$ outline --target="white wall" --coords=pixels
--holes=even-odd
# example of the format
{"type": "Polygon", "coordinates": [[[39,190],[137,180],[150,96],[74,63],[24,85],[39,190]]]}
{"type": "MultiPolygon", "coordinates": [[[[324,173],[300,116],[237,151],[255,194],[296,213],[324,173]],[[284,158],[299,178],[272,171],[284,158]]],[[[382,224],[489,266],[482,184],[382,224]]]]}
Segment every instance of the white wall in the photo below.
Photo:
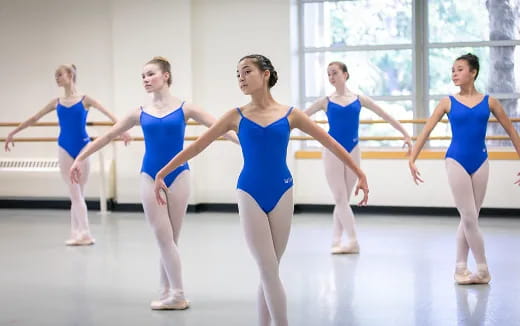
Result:
{"type": "MultiPolygon", "coordinates": [[[[142,88],[140,74],[143,64],[157,54],[167,57],[173,62],[173,94],[200,105],[216,117],[248,100],[238,89],[235,74],[237,61],[246,54],[261,53],[271,58],[279,74],[279,82],[273,89],[273,94],[280,103],[295,104],[298,84],[294,0],[175,0],[140,1],[134,0],[26,0],[20,1],[0,0],[0,85],[0,97],[3,101],[0,121],[22,121],[51,99],[61,94],[53,82],[54,68],[62,63],[72,62],[78,66],[78,88],[107,105],[119,117],[148,100],[142,88]]],[[[418,188],[412,183],[405,160],[365,160],[362,164],[368,175],[371,188],[370,202],[375,205],[414,206],[453,206],[442,160],[418,161],[427,182],[418,188]]],[[[235,203],[235,186],[242,160],[239,147],[228,142],[217,142],[190,163],[192,170],[192,190],[191,203],[235,203]]],[[[139,203],[139,175],[144,143],[135,142],[126,149],[119,143],[105,151],[108,158],[115,158],[115,199],[121,203],[139,203]]],[[[333,203],[325,180],[321,160],[295,160],[291,147],[288,162],[295,180],[295,203],[333,203]]],[[[492,161],[489,186],[485,206],[519,208],[518,189],[511,184],[519,166],[517,161],[492,161]]],[[[0,154],[0,158],[33,157],[56,158],[56,143],[18,143],[13,152],[0,154]]],[[[10,188],[0,188],[0,197],[11,194],[33,196],[41,196],[49,183],[36,184],[28,173],[10,188]]],[[[30,128],[19,136],[57,136],[57,128],[30,128]]],[[[188,127],[187,135],[198,135],[204,131],[204,127],[188,127]]],[[[62,181],[52,183],[57,190],[51,193],[64,196],[62,181]]],[[[98,187],[90,184],[87,194],[96,197],[98,187]]],[[[0,172],[1,183],[13,180],[0,172]]],[[[103,120],[100,115],[91,113],[90,120],[103,120]]],[[[140,128],[135,128],[130,132],[136,136],[142,135],[140,128]]],[[[43,121],[57,121],[54,112],[43,121]]],[[[0,135],[5,136],[10,128],[0,128],[0,135]]],[[[104,130],[88,130],[92,134],[104,130]]]]}
{"type": "MultiPolygon", "coordinates": [[[[78,68],[78,90],[93,96],[108,107],[113,107],[112,41],[111,34],[106,32],[111,30],[111,17],[110,4],[104,0],[80,1],[48,0],[44,1],[30,0],[17,1],[0,0],[0,98],[2,102],[0,121],[22,121],[39,110],[47,103],[61,94],[54,81],[54,73],[57,66],[63,63],[75,63],[78,68]]],[[[64,196],[68,192],[58,173],[51,173],[47,176],[37,173],[27,173],[22,179],[18,173],[9,176],[4,173],[0,175],[2,186],[1,196],[18,195],[25,192],[29,196],[64,196]],[[12,182],[13,175],[17,177],[18,182],[12,182]]],[[[17,143],[13,152],[7,153],[0,151],[0,158],[57,158],[57,147],[55,143],[17,143]]],[[[25,137],[56,137],[58,133],[57,128],[34,127],[22,131],[18,136],[25,137]]],[[[98,177],[94,175],[86,190],[88,196],[97,196],[99,184],[98,177]]],[[[55,111],[45,117],[40,121],[57,121],[55,111]]],[[[90,120],[99,120],[101,116],[93,112],[88,115],[90,120]]],[[[11,128],[0,128],[0,135],[5,136],[11,128]]],[[[97,130],[89,129],[90,134],[95,135],[97,130]]],[[[97,162],[95,157],[91,163],[97,162]]]]}
{"type": "MultiPolygon", "coordinates": [[[[75,63],[78,67],[78,89],[86,92],[108,106],[112,106],[113,83],[111,65],[112,42],[110,33],[111,19],[110,7],[106,0],[80,1],[49,0],[43,1],[20,1],[0,0],[0,42],[1,46],[0,57],[0,96],[2,100],[1,121],[22,121],[61,94],[54,81],[54,73],[57,66],[63,63],[75,63]]],[[[34,156],[47,157],[56,157],[56,144],[32,144],[18,143],[14,155],[28,157],[34,156]]],[[[57,136],[57,128],[29,128],[21,133],[20,136],[57,136]]],[[[57,121],[55,112],[52,112],[41,121],[57,121]]],[[[2,135],[7,134],[7,129],[1,128],[2,135]]],[[[97,115],[91,114],[90,118],[95,119],[97,115]]]]}
{"type": "MultiPolygon", "coordinates": [[[[453,207],[454,205],[447,178],[444,160],[418,160],[417,165],[425,182],[418,186],[412,181],[406,160],[380,160],[366,159],[361,162],[362,169],[366,172],[370,189],[369,204],[385,206],[416,206],[439,207],[453,207]]],[[[490,172],[489,181],[483,207],[504,208],[520,208],[520,202],[518,198],[520,191],[519,187],[513,184],[516,175],[519,171],[518,161],[504,161],[492,160],[490,164],[490,172]]],[[[295,177],[295,197],[298,203],[306,204],[319,203],[333,203],[326,181],[323,170],[323,163],[321,159],[310,159],[308,160],[297,160],[293,170],[295,177]]],[[[352,198],[351,203],[357,203],[361,199],[361,195],[356,198],[352,198]]]]}

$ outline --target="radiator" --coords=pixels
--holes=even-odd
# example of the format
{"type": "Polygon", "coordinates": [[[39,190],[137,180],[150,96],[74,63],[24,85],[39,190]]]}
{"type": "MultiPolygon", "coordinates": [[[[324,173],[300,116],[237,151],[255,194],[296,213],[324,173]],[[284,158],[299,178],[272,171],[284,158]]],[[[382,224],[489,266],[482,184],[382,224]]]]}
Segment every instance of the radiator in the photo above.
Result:
{"type": "MultiPolygon", "coordinates": [[[[58,165],[58,159],[26,158],[2,158],[0,161],[0,198],[38,198],[61,199],[68,198],[68,189],[61,175],[58,165]]],[[[110,198],[114,198],[114,165],[112,160],[103,160],[103,166],[104,176],[100,175],[101,167],[99,157],[92,157],[90,161],[90,173],[85,189],[85,196],[90,199],[98,199],[103,197],[110,198]],[[102,179],[104,179],[104,184],[101,188],[102,179]]]]}

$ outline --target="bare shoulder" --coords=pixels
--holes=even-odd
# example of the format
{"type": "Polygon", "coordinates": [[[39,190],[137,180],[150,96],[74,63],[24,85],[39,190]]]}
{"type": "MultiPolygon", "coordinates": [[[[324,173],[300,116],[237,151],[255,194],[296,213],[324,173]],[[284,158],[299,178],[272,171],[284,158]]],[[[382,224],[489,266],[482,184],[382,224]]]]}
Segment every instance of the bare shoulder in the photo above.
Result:
{"type": "Polygon", "coordinates": [[[81,96],[80,97],[80,101],[82,101],[85,107],[87,107],[96,106],[97,102],[95,99],[90,96],[86,94],[85,94],[81,96]]]}
{"type": "Polygon", "coordinates": [[[57,106],[61,98],[57,97],[52,99],[46,104],[45,108],[48,109],[56,109],[57,106]]]}
{"type": "Polygon", "coordinates": [[[239,123],[242,117],[239,111],[241,109],[237,107],[228,110],[220,117],[218,121],[224,124],[228,127],[228,129],[237,131],[239,123]]]}
{"type": "Polygon", "coordinates": [[[132,121],[136,124],[139,124],[141,115],[143,112],[144,111],[142,106],[140,106],[130,110],[126,116],[125,119],[132,121]]]}
{"type": "Polygon", "coordinates": [[[179,107],[182,105],[183,110],[186,112],[193,111],[197,111],[201,110],[201,107],[198,106],[192,102],[188,101],[184,101],[178,100],[179,105],[177,106],[179,107]]]}
{"type": "Polygon", "coordinates": [[[439,102],[437,105],[436,110],[441,110],[446,113],[447,113],[450,111],[451,107],[451,100],[449,96],[445,96],[439,100],[439,102]]]}
{"type": "Polygon", "coordinates": [[[321,107],[326,107],[329,101],[329,96],[324,96],[322,97],[317,100],[316,100],[315,104],[321,107]]]}
{"type": "Polygon", "coordinates": [[[494,109],[501,106],[501,104],[499,100],[494,97],[490,96],[488,98],[488,103],[490,108],[493,109],[494,109]]]}
{"type": "Polygon", "coordinates": [[[367,104],[369,104],[374,103],[373,99],[366,95],[362,94],[356,94],[356,95],[360,102],[362,106],[367,106],[367,104]]]}
{"type": "Polygon", "coordinates": [[[288,110],[291,110],[288,115],[287,117],[291,126],[296,125],[297,125],[303,120],[310,120],[310,118],[300,109],[296,107],[292,107],[288,110]]]}
{"type": "Polygon", "coordinates": [[[300,109],[294,106],[290,106],[288,107],[286,106],[288,114],[288,116],[297,116],[302,115],[306,116],[304,112],[300,109]]]}

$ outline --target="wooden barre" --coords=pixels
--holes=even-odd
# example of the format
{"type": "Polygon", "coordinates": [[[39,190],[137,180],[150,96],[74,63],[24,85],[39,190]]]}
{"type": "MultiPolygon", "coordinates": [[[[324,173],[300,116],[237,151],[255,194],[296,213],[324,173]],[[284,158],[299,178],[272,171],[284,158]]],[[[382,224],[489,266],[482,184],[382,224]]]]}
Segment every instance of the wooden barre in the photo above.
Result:
{"type": "MultiPolygon", "coordinates": [[[[59,139],[56,137],[27,137],[25,138],[17,138],[13,139],[13,142],[55,142],[59,139]]],[[[194,141],[199,137],[195,136],[187,136],[183,139],[189,141],[194,141]]],[[[134,137],[133,136],[132,141],[144,141],[144,137],[134,137]]],[[[0,137],[0,142],[5,142],[6,138],[4,137],[0,137]]],[[[227,139],[223,137],[220,137],[216,140],[227,140],[227,139]]],[[[122,139],[118,138],[114,139],[112,140],[114,141],[123,141],[122,139]]],[[[90,140],[93,141],[99,137],[90,137],[90,140]]]]}
{"type": "MultiPolygon", "coordinates": [[[[408,120],[397,120],[401,123],[410,124],[425,124],[428,119],[418,119],[408,120]]],[[[107,121],[106,122],[98,121],[93,122],[87,122],[87,126],[113,126],[115,123],[107,121]]],[[[30,126],[44,127],[53,126],[59,126],[58,122],[38,122],[30,126]]],[[[360,120],[360,124],[378,124],[389,123],[384,120],[360,120]]],[[[0,122],[0,127],[17,127],[21,122],[0,122]]],[[[186,124],[192,126],[198,126],[202,124],[190,120],[186,124]]],[[[321,124],[328,124],[328,120],[315,120],[316,123],[321,124]]],[[[520,122],[520,118],[509,118],[514,123],[520,122]]],[[[494,119],[489,119],[488,123],[497,123],[498,121],[494,119]]],[[[439,121],[442,123],[449,123],[449,120],[443,119],[439,121]]]]}
{"type": "MultiPolygon", "coordinates": [[[[25,138],[16,138],[12,141],[17,142],[55,142],[59,138],[53,137],[27,137],[25,138]]],[[[401,141],[405,138],[398,136],[393,137],[387,136],[374,136],[370,137],[359,137],[359,141],[401,141]]],[[[314,140],[314,137],[304,136],[293,136],[289,138],[292,140],[301,141],[314,140]]],[[[509,136],[487,136],[485,140],[510,140],[509,136]]],[[[427,139],[432,140],[449,140],[452,138],[449,136],[431,136],[427,139]]],[[[186,136],[183,140],[190,141],[194,141],[198,139],[198,136],[186,136]]],[[[131,141],[144,141],[144,137],[133,137],[131,141]]],[[[0,142],[5,142],[6,138],[4,137],[0,137],[0,142]]],[[[218,140],[227,140],[223,137],[219,137],[218,140]]],[[[91,140],[94,140],[98,137],[90,137],[91,140]]],[[[122,139],[116,138],[115,141],[122,141],[122,139]]],[[[418,137],[412,137],[413,141],[418,137]]]]}
{"type": "MultiPolygon", "coordinates": [[[[86,125],[89,126],[105,126],[109,127],[114,125],[114,123],[109,121],[95,121],[93,122],[87,122],[86,125]]],[[[31,125],[29,126],[31,127],[35,126],[38,127],[59,126],[58,122],[39,122],[31,125]]],[[[16,127],[21,124],[19,122],[0,122],[0,127],[16,127]]],[[[188,120],[187,125],[202,125],[198,123],[193,121],[189,121],[188,120]]]]}
{"type": "MultiPolygon", "coordinates": [[[[425,124],[427,121],[427,119],[404,119],[402,120],[396,120],[401,123],[406,124],[425,124]]],[[[379,124],[388,123],[387,121],[383,120],[360,120],[360,124],[379,124]]],[[[328,120],[315,120],[316,123],[321,124],[328,124],[328,120]]],[[[520,118],[510,118],[511,122],[515,123],[520,122],[520,118]]],[[[498,121],[497,119],[493,118],[488,120],[488,123],[497,123],[498,121]]],[[[449,123],[449,119],[443,119],[438,122],[442,123],[449,123]]]]}
{"type": "MultiPolygon", "coordinates": [[[[382,151],[366,149],[361,149],[361,159],[386,159],[409,160],[406,151],[386,150],[382,151]]],[[[510,151],[506,151],[488,150],[488,158],[491,160],[519,160],[518,154],[514,150],[510,151]]],[[[437,150],[433,149],[425,149],[420,152],[418,159],[441,160],[445,159],[446,149],[441,149],[437,150]]],[[[294,155],[296,159],[322,159],[322,151],[318,150],[303,150],[301,151],[296,151],[294,155]]]]}
{"type": "MultiPolygon", "coordinates": [[[[359,141],[384,141],[386,140],[391,141],[395,141],[404,140],[403,136],[368,136],[366,137],[359,137],[359,141]]],[[[510,140],[510,137],[506,136],[486,136],[486,140],[510,140]]],[[[309,136],[293,136],[289,139],[303,141],[307,140],[314,140],[314,138],[309,136]]],[[[451,136],[430,136],[427,140],[451,140],[451,136]]],[[[415,141],[418,137],[414,136],[410,138],[415,141]]]]}

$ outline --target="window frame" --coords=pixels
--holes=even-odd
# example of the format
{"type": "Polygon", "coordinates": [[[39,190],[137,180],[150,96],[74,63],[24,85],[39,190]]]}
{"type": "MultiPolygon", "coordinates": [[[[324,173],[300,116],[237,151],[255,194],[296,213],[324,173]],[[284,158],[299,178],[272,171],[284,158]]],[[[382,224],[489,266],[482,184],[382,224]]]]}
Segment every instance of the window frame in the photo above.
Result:
{"type": "MultiPolygon", "coordinates": [[[[305,4],[314,3],[329,3],[349,1],[350,0],[298,0],[297,4],[299,80],[299,97],[300,107],[304,107],[305,103],[314,101],[321,97],[306,96],[306,87],[305,82],[306,78],[305,57],[307,53],[346,52],[408,49],[412,51],[412,95],[382,96],[374,96],[367,94],[376,101],[386,101],[391,102],[395,101],[412,100],[413,119],[423,119],[429,117],[429,100],[438,100],[447,95],[430,94],[429,75],[429,53],[431,49],[442,48],[485,47],[514,46],[520,51],[520,40],[496,40],[461,42],[429,42],[428,17],[428,1],[412,0],[412,39],[410,44],[393,44],[317,47],[305,46],[305,28],[304,16],[305,4]]],[[[489,94],[498,99],[520,99],[520,92],[514,93],[495,93],[489,94]]],[[[417,136],[422,129],[423,124],[414,124],[413,133],[417,136]]]]}

